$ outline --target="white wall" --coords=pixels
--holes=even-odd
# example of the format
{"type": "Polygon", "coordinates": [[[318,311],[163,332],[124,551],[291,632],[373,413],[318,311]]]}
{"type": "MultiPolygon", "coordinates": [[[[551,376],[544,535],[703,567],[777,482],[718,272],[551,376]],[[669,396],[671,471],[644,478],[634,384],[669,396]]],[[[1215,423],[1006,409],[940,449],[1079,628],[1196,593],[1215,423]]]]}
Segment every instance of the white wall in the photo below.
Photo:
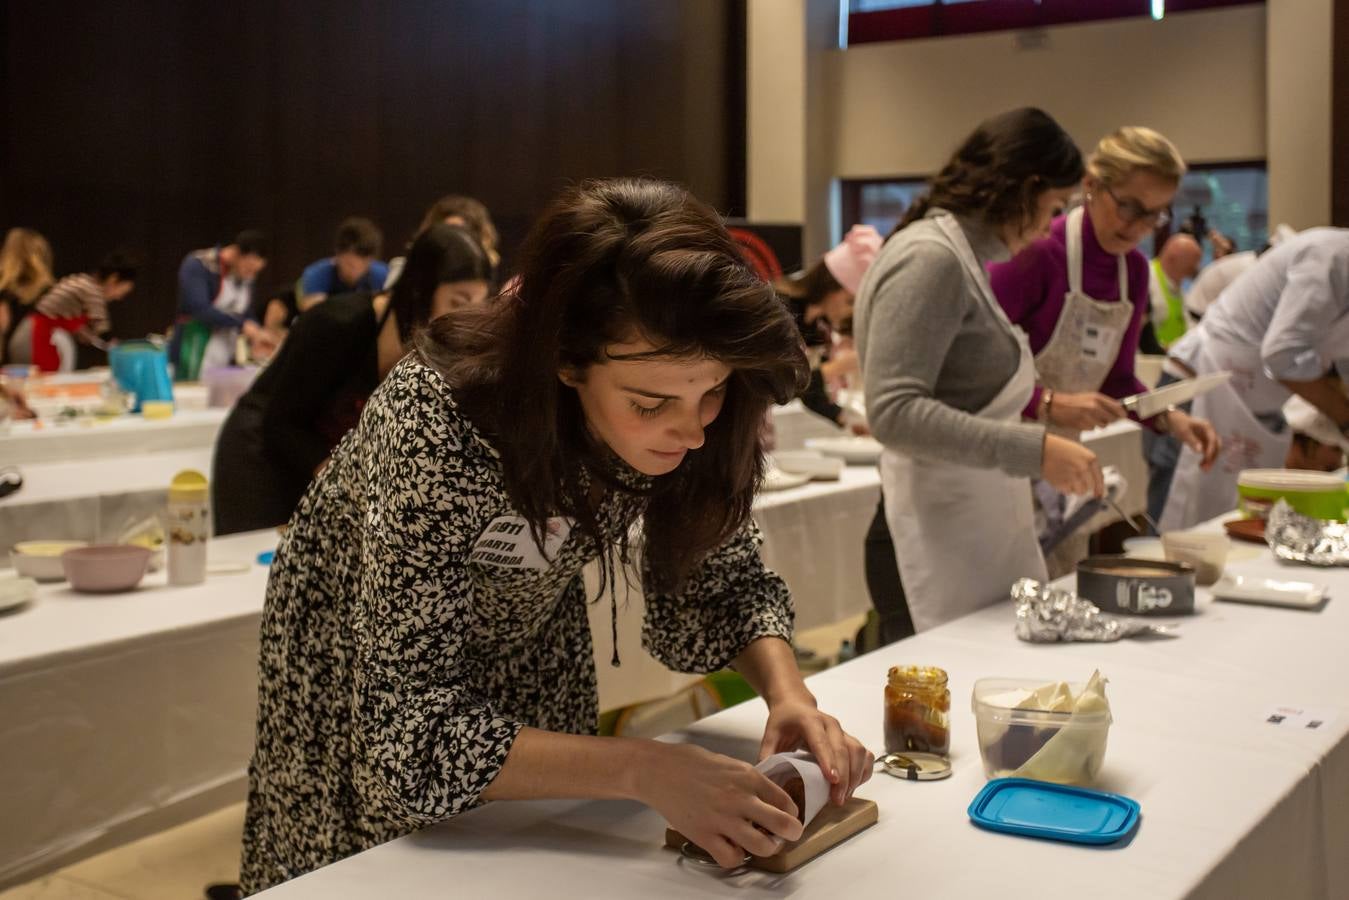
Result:
{"type": "MultiPolygon", "coordinates": [[[[841,177],[927,174],[939,168],[956,144],[983,118],[1018,105],[1038,105],[1059,120],[1086,152],[1104,134],[1123,124],[1146,124],[1169,136],[1188,159],[1207,161],[1254,159],[1266,157],[1265,7],[1253,5],[1167,16],[1159,22],[1138,18],[1038,30],[861,45],[831,54],[828,76],[837,111],[834,171],[841,177]],[[1027,36],[1039,43],[1023,48],[1027,36]]],[[[1272,0],[1300,5],[1309,0],[1272,0]]],[[[1331,0],[1310,0],[1328,6],[1331,0]]]]}
{"type": "Polygon", "coordinates": [[[1331,96],[1333,25],[1333,0],[1268,0],[1267,60],[1269,209],[1271,223],[1285,222],[1299,229],[1331,222],[1332,101],[1331,96]]]}

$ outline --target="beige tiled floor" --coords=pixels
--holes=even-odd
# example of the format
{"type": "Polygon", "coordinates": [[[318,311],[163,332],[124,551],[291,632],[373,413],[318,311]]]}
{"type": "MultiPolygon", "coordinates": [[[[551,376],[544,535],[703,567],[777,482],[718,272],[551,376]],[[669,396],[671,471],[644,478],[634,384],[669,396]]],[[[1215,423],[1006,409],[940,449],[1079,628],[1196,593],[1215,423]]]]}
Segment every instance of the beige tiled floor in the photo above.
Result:
{"type": "Polygon", "coordinates": [[[236,881],[238,876],[239,844],[244,812],[244,804],[237,804],[186,824],[95,856],[33,882],[0,893],[0,900],[197,900],[204,897],[204,887],[211,883],[236,881]]]}
{"type": "MultiPolygon", "coordinates": [[[[208,883],[237,881],[240,837],[244,812],[244,804],[237,804],[178,827],[100,854],[27,884],[0,893],[0,900],[200,900],[208,883]]],[[[798,634],[796,643],[824,657],[834,658],[843,639],[851,640],[866,617],[861,616],[798,634]]]]}

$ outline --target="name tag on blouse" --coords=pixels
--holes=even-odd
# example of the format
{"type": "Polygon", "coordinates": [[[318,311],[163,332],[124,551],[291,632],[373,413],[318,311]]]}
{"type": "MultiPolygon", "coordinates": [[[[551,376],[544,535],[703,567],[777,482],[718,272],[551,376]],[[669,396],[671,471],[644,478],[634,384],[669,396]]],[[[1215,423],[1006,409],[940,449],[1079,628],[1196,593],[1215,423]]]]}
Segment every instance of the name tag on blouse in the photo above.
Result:
{"type": "Polygon", "coordinates": [[[1082,353],[1084,357],[1096,361],[1112,359],[1118,348],[1119,334],[1118,329],[1096,325],[1088,325],[1084,328],[1082,342],[1082,353]]]}
{"type": "Polygon", "coordinates": [[[545,570],[551,567],[561,547],[569,535],[574,523],[566,517],[555,517],[547,521],[543,548],[538,547],[527,520],[518,516],[502,516],[493,520],[475,542],[469,558],[470,562],[488,566],[516,569],[545,570]]]}

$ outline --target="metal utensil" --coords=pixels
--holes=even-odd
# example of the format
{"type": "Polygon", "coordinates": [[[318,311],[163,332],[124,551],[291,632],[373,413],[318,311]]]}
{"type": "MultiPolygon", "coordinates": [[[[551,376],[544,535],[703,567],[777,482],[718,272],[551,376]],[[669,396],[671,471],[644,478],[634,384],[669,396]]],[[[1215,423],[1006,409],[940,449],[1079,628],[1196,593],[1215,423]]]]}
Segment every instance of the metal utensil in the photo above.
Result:
{"type": "MultiPolygon", "coordinates": [[[[1134,530],[1140,535],[1144,534],[1143,529],[1119,507],[1118,503],[1107,494],[1100,499],[1109,507],[1134,530]]],[[[1144,511],[1139,513],[1155,535],[1160,535],[1160,529],[1156,522],[1144,511]]]]}
{"type": "Polygon", "coordinates": [[[1146,419],[1164,412],[1170,407],[1184,403],[1225,383],[1231,376],[1230,372],[1222,371],[1171,384],[1151,391],[1123,398],[1120,403],[1127,411],[1135,413],[1140,419],[1146,419]]]}

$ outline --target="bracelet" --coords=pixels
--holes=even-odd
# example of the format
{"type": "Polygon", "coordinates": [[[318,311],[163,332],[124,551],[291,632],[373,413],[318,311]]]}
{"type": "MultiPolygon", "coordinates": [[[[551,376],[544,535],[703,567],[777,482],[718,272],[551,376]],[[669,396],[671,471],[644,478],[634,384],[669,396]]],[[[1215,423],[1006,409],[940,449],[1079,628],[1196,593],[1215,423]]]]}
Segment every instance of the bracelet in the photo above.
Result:
{"type": "Polygon", "coordinates": [[[1054,389],[1046,386],[1042,391],[1040,402],[1040,407],[1041,411],[1040,420],[1047,424],[1050,422],[1050,415],[1052,404],[1054,397],[1054,389]]]}

